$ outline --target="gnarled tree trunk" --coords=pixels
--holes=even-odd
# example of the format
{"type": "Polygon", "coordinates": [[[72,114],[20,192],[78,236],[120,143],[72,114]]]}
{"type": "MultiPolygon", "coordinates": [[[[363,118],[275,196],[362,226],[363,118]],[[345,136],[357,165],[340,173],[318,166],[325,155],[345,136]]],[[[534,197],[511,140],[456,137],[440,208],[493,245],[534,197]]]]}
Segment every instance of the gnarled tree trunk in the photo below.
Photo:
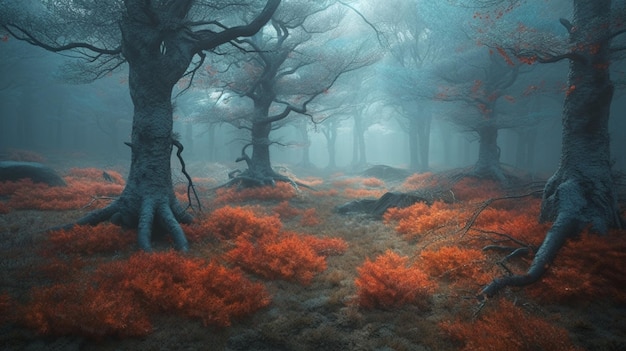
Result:
{"type": "Polygon", "coordinates": [[[554,221],[526,274],[498,278],[483,289],[479,297],[492,296],[505,286],[521,286],[530,284],[540,279],[568,238],[579,234],[584,227],[590,225],[592,230],[600,234],[606,233],[609,228],[620,228],[623,224],[619,214],[617,196],[614,190],[611,172],[610,149],[608,126],[610,107],[614,88],[609,76],[610,60],[610,29],[601,23],[607,23],[611,10],[611,0],[574,0],[574,19],[569,29],[571,43],[584,51],[570,57],[569,88],[564,102],[563,117],[563,145],[559,168],[545,186],[540,219],[544,221],[554,221]]]}

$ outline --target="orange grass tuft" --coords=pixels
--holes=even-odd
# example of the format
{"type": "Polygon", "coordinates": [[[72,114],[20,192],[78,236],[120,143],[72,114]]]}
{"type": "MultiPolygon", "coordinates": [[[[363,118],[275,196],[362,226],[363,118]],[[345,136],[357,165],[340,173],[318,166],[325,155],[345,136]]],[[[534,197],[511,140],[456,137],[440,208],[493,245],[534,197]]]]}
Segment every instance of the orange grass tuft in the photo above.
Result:
{"type": "Polygon", "coordinates": [[[430,280],[422,270],[414,266],[408,265],[408,257],[399,255],[389,250],[372,261],[367,259],[363,265],[357,268],[358,276],[355,280],[357,291],[358,304],[364,308],[390,308],[399,307],[405,304],[416,304],[425,299],[434,292],[436,283],[430,280]]]}
{"type": "Polygon", "coordinates": [[[240,202],[250,200],[276,200],[281,201],[290,199],[296,196],[296,190],[291,184],[284,182],[279,182],[274,186],[268,186],[240,189],[231,187],[218,189],[216,192],[216,197],[214,201],[218,204],[228,204],[236,202],[240,202]]]}
{"type": "Polygon", "coordinates": [[[113,252],[128,248],[136,239],[134,231],[125,230],[118,226],[111,223],[102,223],[95,226],[83,225],[76,225],[72,228],[67,230],[58,230],[50,232],[45,243],[45,251],[51,253],[69,255],[91,255],[99,253],[113,252]]]}
{"type": "Polygon", "coordinates": [[[501,186],[497,181],[481,179],[479,178],[465,177],[454,184],[451,190],[458,201],[465,201],[469,202],[474,201],[483,201],[492,198],[498,198],[504,196],[501,186]]]}
{"type": "Polygon", "coordinates": [[[492,310],[482,313],[478,320],[465,322],[460,320],[443,322],[439,325],[445,333],[460,344],[460,350],[474,351],[479,350],[492,350],[496,351],[503,350],[578,350],[572,343],[566,330],[558,327],[541,318],[530,315],[506,300],[501,300],[492,310]]]}
{"type": "Polygon", "coordinates": [[[269,304],[270,299],[263,285],[249,281],[239,269],[228,269],[213,261],[207,264],[204,260],[182,256],[174,252],[157,253],[138,253],[125,260],[105,263],[96,268],[94,272],[85,272],[81,279],[76,282],[34,288],[31,292],[29,301],[20,308],[21,323],[45,335],[79,335],[95,338],[110,336],[140,336],[151,332],[150,316],[160,313],[174,313],[187,317],[201,319],[205,324],[222,327],[229,326],[233,319],[244,317],[269,304]]]}
{"type": "Polygon", "coordinates": [[[419,189],[428,188],[435,186],[436,184],[435,178],[431,172],[426,172],[424,173],[416,173],[406,178],[404,182],[401,187],[406,191],[414,191],[419,189]]]}
{"type": "Polygon", "coordinates": [[[459,208],[453,204],[447,204],[441,201],[436,201],[431,205],[421,202],[416,203],[408,207],[402,208],[391,208],[386,211],[383,217],[386,223],[397,222],[395,229],[398,233],[402,234],[405,239],[410,240],[429,232],[440,228],[452,226],[457,228],[465,224],[463,219],[468,217],[466,211],[459,208]]]}
{"type": "Polygon", "coordinates": [[[488,283],[493,279],[493,275],[483,269],[486,258],[483,252],[477,249],[466,249],[453,246],[455,247],[443,247],[435,251],[430,250],[421,252],[419,264],[429,275],[441,279],[445,279],[458,286],[484,285],[488,283]]]}

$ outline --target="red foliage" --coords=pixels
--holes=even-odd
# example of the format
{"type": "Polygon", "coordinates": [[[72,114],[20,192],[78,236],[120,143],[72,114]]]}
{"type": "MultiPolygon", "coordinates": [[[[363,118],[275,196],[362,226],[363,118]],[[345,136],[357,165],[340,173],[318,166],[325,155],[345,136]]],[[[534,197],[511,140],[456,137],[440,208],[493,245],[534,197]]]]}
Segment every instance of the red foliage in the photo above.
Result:
{"type": "Polygon", "coordinates": [[[363,265],[357,268],[358,276],[355,280],[359,305],[364,308],[392,308],[401,306],[405,304],[418,304],[427,298],[435,289],[436,283],[430,280],[424,272],[415,266],[408,265],[408,257],[399,255],[389,250],[384,254],[379,256],[373,261],[367,259],[363,265]]]}
{"type": "Polygon", "coordinates": [[[291,199],[296,195],[296,190],[291,184],[284,182],[279,182],[274,186],[267,186],[241,189],[233,188],[222,188],[217,190],[216,195],[215,202],[219,204],[227,204],[235,202],[240,202],[250,200],[279,200],[279,201],[291,199]]]}
{"type": "Polygon", "coordinates": [[[219,238],[231,239],[244,235],[254,237],[261,237],[265,235],[275,236],[282,228],[282,224],[278,216],[259,216],[252,210],[248,208],[225,206],[212,212],[205,221],[202,222],[204,230],[208,231],[219,238]]]}
{"type": "Polygon", "coordinates": [[[84,225],[84,226],[77,225],[68,230],[58,230],[49,233],[46,243],[46,252],[60,254],[85,255],[89,256],[98,253],[112,252],[125,249],[135,241],[135,233],[129,230],[125,230],[120,227],[110,223],[102,223],[95,226],[84,225]]]}
{"type": "MultiPolygon", "coordinates": [[[[69,174],[64,178],[67,183],[67,187],[50,187],[44,184],[34,184],[28,180],[22,180],[15,182],[4,182],[0,188],[0,193],[10,195],[9,206],[15,209],[63,210],[76,209],[91,204],[93,197],[103,196],[109,197],[121,195],[124,185],[124,181],[121,175],[114,171],[107,171],[108,176],[112,179],[112,182],[105,180],[102,170],[93,168],[81,169],[70,169],[69,174]]],[[[104,207],[104,203],[98,202],[95,207],[104,207]]]]}
{"type": "Polygon", "coordinates": [[[353,198],[378,198],[382,196],[386,191],[383,189],[361,189],[347,188],[344,190],[344,194],[346,197],[353,198]]]}
{"type": "Polygon", "coordinates": [[[301,210],[292,206],[291,206],[289,202],[285,200],[286,201],[281,201],[278,205],[274,206],[273,211],[273,212],[278,214],[281,219],[290,219],[296,217],[301,214],[301,210]]]}
{"type": "Polygon", "coordinates": [[[296,233],[280,233],[280,235],[265,235],[255,238],[248,235],[239,236],[236,240],[235,248],[226,253],[226,259],[240,266],[249,271],[267,278],[274,279],[294,280],[304,285],[309,285],[316,274],[326,269],[326,263],[324,257],[316,252],[308,242],[296,233]]]}
{"type": "Polygon", "coordinates": [[[622,263],[626,262],[626,231],[614,231],[606,236],[602,236],[585,233],[579,238],[569,240],[559,252],[553,263],[540,282],[528,287],[527,292],[543,302],[566,303],[577,303],[601,299],[610,299],[622,303],[626,302],[626,293],[623,288],[626,284],[626,266],[622,263]]]}
{"type": "Polygon", "coordinates": [[[21,308],[21,322],[43,334],[58,335],[76,334],[96,338],[107,336],[135,336],[148,334],[151,330],[150,316],[159,313],[175,313],[183,316],[202,319],[205,325],[228,326],[234,318],[240,318],[268,305],[270,300],[262,284],[250,282],[239,269],[227,269],[215,262],[207,263],[200,259],[185,257],[173,252],[151,254],[138,253],[125,260],[106,263],[98,267],[93,274],[85,272],[83,279],[76,282],[32,289],[29,303],[21,308]]]}
{"type": "Polygon", "coordinates": [[[67,335],[80,335],[92,338],[99,339],[109,336],[125,337],[146,335],[150,333],[152,326],[146,311],[142,310],[140,302],[135,300],[131,291],[115,291],[99,289],[88,284],[74,283],[65,283],[46,287],[34,288],[31,292],[30,300],[28,304],[20,308],[19,322],[41,334],[58,336],[67,335]]]}
{"type": "Polygon", "coordinates": [[[406,240],[412,239],[418,236],[437,229],[449,226],[453,226],[458,227],[465,224],[462,220],[467,217],[464,211],[456,207],[452,204],[447,204],[440,201],[436,201],[431,205],[421,202],[416,203],[406,208],[391,208],[387,210],[383,216],[385,222],[398,221],[395,229],[398,233],[402,234],[406,240]]]}
{"type": "Polygon", "coordinates": [[[402,188],[407,191],[413,191],[419,189],[432,187],[432,186],[436,185],[436,181],[433,173],[429,172],[423,173],[415,173],[405,179],[404,183],[402,184],[402,188]]]}
{"type": "Polygon", "coordinates": [[[482,201],[491,198],[503,197],[503,193],[500,184],[496,181],[477,178],[465,177],[454,184],[451,189],[457,201],[472,201],[477,200],[482,201]]]}
{"type": "Polygon", "coordinates": [[[420,255],[420,266],[431,276],[447,279],[457,285],[461,285],[466,286],[474,284],[481,286],[490,282],[493,276],[484,270],[483,265],[486,258],[483,252],[477,249],[466,249],[453,246],[455,247],[444,247],[436,251],[423,251],[420,255]]]}
{"type": "Polygon", "coordinates": [[[460,320],[443,322],[439,325],[445,333],[461,344],[460,350],[492,350],[496,351],[503,350],[578,350],[572,343],[566,330],[558,327],[541,318],[530,315],[506,300],[501,300],[495,308],[481,315],[478,320],[465,322],[460,320]]]}
{"type": "Polygon", "coordinates": [[[362,181],[362,185],[368,187],[376,188],[383,187],[385,186],[385,182],[377,178],[373,177],[368,177],[370,178],[364,178],[362,181]]]}
{"type": "Polygon", "coordinates": [[[300,225],[303,226],[307,227],[319,225],[321,221],[317,215],[316,209],[314,208],[309,208],[311,209],[307,209],[302,212],[302,216],[300,219],[300,225]]]}
{"type": "Polygon", "coordinates": [[[305,243],[315,251],[319,255],[327,256],[336,255],[340,255],[344,253],[347,249],[348,245],[345,240],[338,238],[320,237],[322,238],[311,235],[303,235],[301,237],[305,243]]]}

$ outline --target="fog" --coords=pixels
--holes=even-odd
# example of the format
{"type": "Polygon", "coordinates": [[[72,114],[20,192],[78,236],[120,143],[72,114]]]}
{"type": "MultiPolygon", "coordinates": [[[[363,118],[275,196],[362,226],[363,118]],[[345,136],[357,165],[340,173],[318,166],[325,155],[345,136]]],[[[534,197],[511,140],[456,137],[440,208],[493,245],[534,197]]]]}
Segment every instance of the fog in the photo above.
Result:
{"type": "MultiPolygon", "coordinates": [[[[381,164],[418,171],[435,171],[472,166],[478,160],[479,140],[473,124],[480,116],[464,94],[494,77],[481,76],[492,64],[507,70],[506,58],[480,42],[480,20],[468,16],[468,9],[456,9],[455,16],[436,6],[425,6],[425,13],[401,16],[382,12],[373,5],[361,5],[362,13],[375,19],[372,28],[353,14],[341,25],[354,27],[343,31],[344,35],[368,37],[368,46],[375,49],[376,58],[363,67],[341,75],[328,91],[314,98],[305,115],[293,113],[270,133],[272,165],[300,166],[311,171],[357,171],[369,165],[381,164]],[[410,118],[430,119],[426,144],[411,144],[408,132],[410,118]],[[328,139],[325,135],[332,119],[336,134],[334,163],[329,161],[328,139]],[[411,150],[425,147],[427,152],[426,164],[411,164],[411,150]],[[365,147],[363,156],[356,146],[355,123],[361,122],[365,147]],[[371,35],[376,29],[385,38],[383,43],[371,35]],[[477,31],[462,38],[457,37],[458,31],[477,31]],[[408,25],[415,19],[421,21],[417,30],[408,25]]],[[[63,68],[71,58],[48,52],[6,36],[0,44],[0,149],[5,159],[17,150],[34,151],[49,160],[85,163],[125,164],[130,161],[130,149],[123,144],[129,141],[133,111],[128,89],[127,74],[125,66],[89,84],[71,84],[63,68]]],[[[548,176],[557,168],[560,156],[561,116],[568,68],[567,61],[557,63],[528,65],[518,62],[519,70],[515,83],[503,90],[494,113],[499,119],[497,143],[502,164],[533,175],[548,176]],[[522,149],[525,130],[534,132],[527,156],[522,149]]],[[[175,91],[174,129],[180,136],[189,162],[232,164],[250,138],[246,131],[225,119],[224,115],[244,115],[249,102],[241,101],[236,90],[225,94],[223,82],[243,78],[232,72],[225,72],[217,84],[201,76],[193,81],[189,89],[175,91]]],[[[618,89],[613,99],[610,123],[612,150],[616,171],[626,168],[624,131],[626,127],[624,92],[618,89]]],[[[558,32],[558,23],[550,29],[545,18],[528,18],[524,11],[518,10],[508,21],[526,21],[527,25],[558,32]]],[[[615,61],[612,66],[615,79],[622,79],[623,61],[615,61]]],[[[208,62],[206,67],[217,67],[225,63],[208,62]]],[[[496,41],[497,31],[489,33],[496,41]]]]}

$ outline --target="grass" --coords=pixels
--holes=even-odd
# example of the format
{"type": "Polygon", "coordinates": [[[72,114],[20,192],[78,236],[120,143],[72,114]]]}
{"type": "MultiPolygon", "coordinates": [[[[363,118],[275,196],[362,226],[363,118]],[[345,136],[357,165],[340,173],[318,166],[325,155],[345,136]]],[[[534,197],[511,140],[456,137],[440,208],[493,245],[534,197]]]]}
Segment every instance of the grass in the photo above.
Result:
{"type": "MultiPolygon", "coordinates": [[[[504,234],[534,245],[544,229],[528,218],[536,218],[538,200],[497,201],[476,220],[474,227],[463,236],[458,232],[484,199],[503,193],[491,183],[482,184],[487,191],[480,193],[481,182],[461,182],[455,190],[461,195],[457,203],[425,209],[419,206],[378,221],[360,215],[342,216],[331,211],[334,207],[354,199],[357,194],[371,195],[390,190],[402,190],[403,185],[346,175],[323,177],[301,175],[319,191],[301,189],[288,194],[280,187],[280,196],[272,196],[272,189],[251,193],[249,197],[224,192],[216,194],[207,190],[219,182],[219,175],[199,174],[200,196],[207,211],[199,220],[209,218],[213,211],[229,206],[253,211],[254,220],[279,217],[281,234],[343,239],[348,245],[345,251],[323,256],[325,270],[316,269],[306,281],[280,279],[281,275],[259,274],[253,269],[243,268],[244,276],[255,284],[262,284],[271,301],[268,306],[235,319],[228,327],[203,324],[202,320],[174,313],[151,313],[152,330],[142,337],[91,337],[78,333],[42,335],[21,323],[18,317],[0,319],[0,341],[7,350],[32,349],[149,350],[197,349],[230,350],[370,350],[386,348],[393,350],[420,350],[498,349],[496,344],[481,336],[481,330],[508,340],[524,350],[529,328],[541,326],[548,331],[541,338],[559,338],[559,343],[545,342],[566,349],[623,349],[626,345],[626,326],[608,322],[624,316],[626,297],[603,296],[603,291],[616,292],[620,274],[624,277],[624,231],[611,236],[613,246],[575,243],[556,264],[563,264],[545,278],[549,284],[536,283],[531,289],[508,289],[481,307],[474,297],[484,281],[505,273],[497,263],[505,255],[497,251],[479,252],[486,244],[512,245],[504,234]],[[426,272],[437,287],[418,301],[403,301],[397,306],[360,306],[359,287],[355,283],[365,262],[373,262],[388,251],[407,258],[407,266],[426,272]],[[608,279],[596,279],[590,289],[573,295],[558,291],[559,279],[574,279],[568,272],[580,270],[576,255],[593,259],[596,267],[615,267],[608,279]],[[523,319],[525,324],[511,326],[501,321],[508,316],[523,319]],[[612,262],[597,262],[606,256],[612,262]],[[593,254],[597,248],[602,254],[593,254]]],[[[51,278],[45,274],[56,260],[81,263],[78,276],[86,277],[103,264],[125,260],[136,252],[136,244],[132,241],[119,247],[83,254],[61,252],[58,246],[50,246],[46,228],[71,222],[90,210],[81,206],[91,203],[92,195],[83,191],[71,193],[76,206],[62,211],[11,208],[11,193],[2,194],[0,201],[10,208],[0,216],[0,315],[9,316],[30,302],[32,289],[51,284],[51,280],[75,282],[75,275],[66,269],[51,278]],[[47,247],[46,255],[40,254],[47,247]]],[[[224,257],[235,246],[235,239],[200,231],[194,234],[189,257],[206,262],[216,261],[230,269],[239,266],[224,257]]],[[[524,272],[532,257],[523,257],[508,263],[507,268],[515,272],[524,272]]],[[[172,245],[162,237],[155,242],[156,250],[167,251],[172,245]]],[[[414,177],[411,187],[432,185],[431,180],[414,177]]],[[[95,171],[87,184],[94,189],[100,189],[95,171]]],[[[603,275],[602,271],[585,272],[584,277],[603,275]]],[[[393,298],[393,292],[381,285],[387,299],[393,298]]]]}

